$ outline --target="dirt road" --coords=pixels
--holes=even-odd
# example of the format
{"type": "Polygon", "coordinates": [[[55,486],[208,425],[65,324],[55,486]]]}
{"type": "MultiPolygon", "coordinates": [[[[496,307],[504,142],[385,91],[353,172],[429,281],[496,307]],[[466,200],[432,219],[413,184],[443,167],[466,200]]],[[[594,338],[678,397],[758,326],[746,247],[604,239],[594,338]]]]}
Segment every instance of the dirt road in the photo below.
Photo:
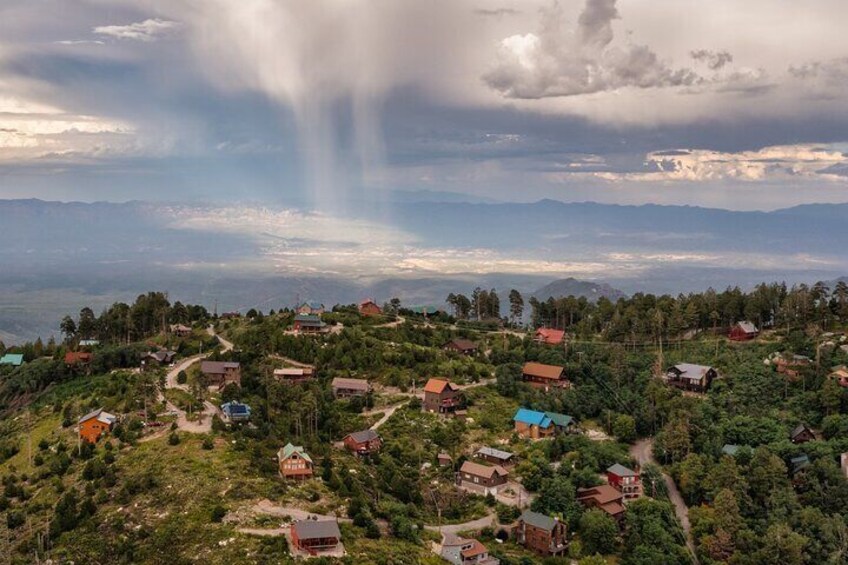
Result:
{"type": "MultiPolygon", "coordinates": [[[[671,477],[667,474],[663,472],[663,476],[668,492],[670,501],[673,505],[676,515],[683,528],[685,534],[687,547],[692,555],[696,564],[697,560],[694,544],[691,535],[691,527],[688,515],[688,509],[676,485],[671,477]]],[[[630,447],[630,455],[642,466],[647,463],[651,463],[659,465],[653,456],[653,438],[646,438],[638,441],[630,447]]]]}
{"type": "MultiPolygon", "coordinates": [[[[495,525],[495,513],[491,513],[482,518],[464,523],[447,525],[441,526],[441,532],[444,533],[456,534],[463,531],[471,531],[482,530],[483,528],[490,527],[495,525]]],[[[440,531],[439,525],[424,525],[425,529],[436,532],[440,531]]]]}

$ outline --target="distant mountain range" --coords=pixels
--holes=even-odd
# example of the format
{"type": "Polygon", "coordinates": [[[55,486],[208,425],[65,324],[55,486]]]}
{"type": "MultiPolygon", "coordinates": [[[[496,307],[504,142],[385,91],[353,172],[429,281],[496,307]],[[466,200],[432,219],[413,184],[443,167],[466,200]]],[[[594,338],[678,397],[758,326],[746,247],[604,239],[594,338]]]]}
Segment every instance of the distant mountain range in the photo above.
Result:
{"type": "MultiPolygon", "coordinates": [[[[242,229],[265,210],[258,207],[140,202],[117,203],[65,203],[34,200],[0,200],[0,339],[9,342],[57,333],[58,319],[86,304],[98,309],[116,300],[132,301],[138,293],[150,290],[170,291],[172,298],[226,310],[255,307],[266,310],[294,304],[299,299],[315,298],[328,304],[351,303],[367,297],[381,302],[398,295],[405,304],[441,304],[450,292],[470,294],[475,287],[496,288],[504,301],[510,288],[541,299],[553,296],[617,297],[637,292],[676,293],[737,285],[745,289],[764,281],[806,282],[833,281],[848,274],[848,205],[809,205],[771,212],[741,212],[680,206],[625,206],[545,201],[530,204],[465,202],[451,194],[448,202],[391,200],[382,206],[352,205],[342,228],[324,227],[322,214],[301,216],[287,233],[269,233],[265,227],[248,233],[242,229]],[[361,256],[380,259],[386,245],[393,258],[374,267],[367,263],[350,272],[346,267],[361,256]],[[393,236],[371,245],[371,231],[386,228],[393,236]],[[441,271],[442,260],[449,260],[453,271],[441,271]],[[317,257],[330,266],[308,263],[317,257]]],[[[284,210],[280,221],[290,221],[284,210]]]]}
{"type": "Polygon", "coordinates": [[[625,293],[605,283],[600,283],[578,280],[574,278],[567,278],[554,281],[533,292],[532,296],[542,301],[552,298],[556,299],[569,296],[580,297],[584,297],[592,301],[604,297],[614,302],[621,298],[627,297],[625,293]]]}

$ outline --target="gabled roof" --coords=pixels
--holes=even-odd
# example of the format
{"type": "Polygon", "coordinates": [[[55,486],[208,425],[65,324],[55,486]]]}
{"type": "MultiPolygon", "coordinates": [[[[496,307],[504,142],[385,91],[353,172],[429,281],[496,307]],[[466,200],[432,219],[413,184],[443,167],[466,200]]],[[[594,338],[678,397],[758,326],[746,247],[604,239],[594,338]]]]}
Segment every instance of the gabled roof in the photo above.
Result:
{"type": "Polygon", "coordinates": [[[308,314],[299,314],[295,316],[294,321],[301,325],[306,326],[311,326],[322,327],[326,325],[321,319],[318,315],[308,314]]]}
{"type": "Polygon", "coordinates": [[[337,377],[333,379],[332,384],[331,383],[332,388],[336,388],[366,391],[369,391],[369,384],[367,380],[363,379],[337,377]]]}
{"type": "Polygon", "coordinates": [[[323,309],[324,309],[324,305],[322,303],[312,300],[310,300],[303,303],[299,306],[299,308],[303,308],[305,306],[312,310],[323,309]]]}
{"type": "Polygon", "coordinates": [[[550,412],[545,412],[545,415],[552,421],[555,426],[564,428],[569,426],[573,423],[573,419],[571,416],[563,414],[550,412]]]}
{"type": "Polygon", "coordinates": [[[668,370],[675,370],[679,373],[681,378],[699,380],[703,378],[708,371],[713,370],[713,367],[688,363],[681,363],[674,366],[668,370]]]}
{"type": "Polygon", "coordinates": [[[535,334],[537,338],[541,338],[546,343],[552,345],[560,344],[563,340],[565,335],[565,331],[549,328],[538,328],[535,334]]]}
{"type": "Polygon", "coordinates": [[[807,425],[802,423],[795,427],[792,431],[790,435],[791,438],[795,438],[806,430],[812,433],[812,431],[807,425]]]}
{"type": "Polygon", "coordinates": [[[548,428],[552,423],[550,418],[545,413],[523,408],[519,408],[512,420],[529,425],[535,425],[544,428],[548,428]]]}
{"type": "Polygon", "coordinates": [[[515,456],[514,454],[509,452],[489,447],[484,446],[477,450],[476,454],[479,455],[490,457],[498,459],[502,461],[507,461],[515,456]]]}
{"type": "Polygon", "coordinates": [[[369,429],[365,430],[350,433],[349,436],[357,443],[362,443],[375,440],[379,438],[379,436],[376,431],[369,429]]]}
{"type": "Polygon", "coordinates": [[[168,362],[172,360],[176,356],[176,352],[165,350],[160,350],[155,352],[148,352],[146,355],[147,358],[152,358],[161,363],[168,362]]]}
{"type": "Polygon", "coordinates": [[[477,344],[469,339],[459,338],[454,338],[444,345],[447,346],[452,346],[459,350],[465,351],[466,350],[477,350],[477,344]]]}
{"type": "Polygon", "coordinates": [[[457,387],[448,381],[442,379],[430,378],[427,382],[423,390],[426,392],[437,394],[441,394],[447,388],[451,390],[457,390],[457,387]]]}
{"type": "Polygon", "coordinates": [[[558,380],[563,376],[564,371],[564,367],[561,366],[549,365],[536,362],[528,362],[524,364],[522,372],[523,374],[545,379],[558,380]]]}
{"type": "Polygon", "coordinates": [[[23,354],[16,354],[8,353],[1,357],[0,358],[0,365],[6,365],[19,366],[23,364],[24,356],[23,354]]]}
{"type": "Polygon", "coordinates": [[[279,461],[283,461],[289,458],[296,453],[303,459],[311,463],[312,463],[311,457],[307,454],[302,446],[296,446],[290,443],[286,445],[278,451],[278,457],[279,461]]]}
{"type": "Polygon", "coordinates": [[[790,459],[791,472],[794,474],[806,468],[810,465],[810,461],[809,457],[805,453],[790,459]]]}
{"type": "Polygon", "coordinates": [[[483,465],[466,460],[462,465],[460,469],[460,472],[466,473],[480,477],[492,478],[494,475],[507,476],[509,473],[504,468],[498,465],[491,466],[483,465]]]}
{"type": "Polygon", "coordinates": [[[87,414],[79,419],[78,423],[81,424],[84,422],[95,419],[103,423],[111,425],[117,420],[117,416],[116,416],[105,411],[101,408],[87,414]]]}
{"type": "Polygon", "coordinates": [[[620,464],[617,463],[607,468],[607,472],[614,474],[620,477],[634,477],[638,475],[636,472],[620,464]]]}
{"type": "Polygon", "coordinates": [[[460,551],[463,558],[467,559],[488,553],[488,548],[479,541],[475,539],[467,540],[469,547],[460,551]]]}
{"type": "Polygon", "coordinates": [[[294,523],[293,527],[299,540],[307,539],[330,538],[341,539],[341,534],[336,520],[302,520],[294,523]]]}
{"type": "Polygon", "coordinates": [[[554,518],[528,509],[523,512],[519,519],[521,521],[525,523],[549,532],[554,530],[558,520],[554,518]]]}
{"type": "Polygon", "coordinates": [[[240,363],[236,362],[210,361],[201,361],[201,372],[213,374],[222,374],[228,369],[236,369],[240,368],[240,363]]]}
{"type": "Polygon", "coordinates": [[[225,414],[234,415],[242,415],[249,416],[251,413],[251,409],[249,405],[243,404],[237,401],[231,401],[221,405],[221,409],[225,414]]]}
{"type": "Polygon", "coordinates": [[[737,328],[738,326],[744,333],[758,333],[759,330],[757,328],[754,324],[748,321],[741,321],[736,324],[737,328]]]}
{"type": "Polygon", "coordinates": [[[578,488],[577,493],[578,500],[591,498],[601,505],[605,505],[611,502],[622,500],[623,496],[616,488],[610,485],[601,485],[599,486],[584,488],[578,488]]]}

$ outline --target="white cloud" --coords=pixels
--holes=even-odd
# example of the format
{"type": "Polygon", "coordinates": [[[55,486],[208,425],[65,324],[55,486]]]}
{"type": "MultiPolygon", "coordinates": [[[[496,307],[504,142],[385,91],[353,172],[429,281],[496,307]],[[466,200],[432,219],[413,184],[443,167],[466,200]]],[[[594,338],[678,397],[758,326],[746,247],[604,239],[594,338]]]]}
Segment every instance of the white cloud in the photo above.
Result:
{"type": "Polygon", "coordinates": [[[114,25],[98,26],[93,29],[93,33],[107,36],[119,39],[135,40],[148,42],[155,41],[168,34],[172,33],[181,27],[181,23],[162,19],[149,19],[139,22],[123,25],[114,25]]]}
{"type": "Polygon", "coordinates": [[[647,172],[602,172],[590,173],[595,177],[613,181],[682,181],[697,182],[723,180],[727,179],[750,182],[806,178],[827,179],[843,181],[848,180],[844,176],[828,173],[829,169],[848,165],[848,159],[841,151],[821,145],[802,144],[767,147],[759,150],[730,153],[710,150],[690,149],[653,152],[647,155],[646,162],[647,172]]]}

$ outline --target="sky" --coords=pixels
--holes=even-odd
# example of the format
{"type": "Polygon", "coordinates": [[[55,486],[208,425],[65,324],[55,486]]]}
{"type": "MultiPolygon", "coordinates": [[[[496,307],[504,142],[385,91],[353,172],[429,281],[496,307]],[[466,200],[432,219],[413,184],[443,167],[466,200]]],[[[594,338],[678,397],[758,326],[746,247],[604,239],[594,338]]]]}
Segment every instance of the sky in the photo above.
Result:
{"type": "Polygon", "coordinates": [[[351,197],[387,198],[397,191],[451,192],[475,199],[526,202],[547,198],[571,202],[687,204],[741,210],[767,210],[814,202],[848,202],[848,35],[844,31],[848,8],[844,0],[713,0],[709,2],[690,0],[369,0],[4,0],[0,6],[0,197],[90,201],[99,200],[222,201],[272,203],[304,202],[329,210],[351,197]]]}

